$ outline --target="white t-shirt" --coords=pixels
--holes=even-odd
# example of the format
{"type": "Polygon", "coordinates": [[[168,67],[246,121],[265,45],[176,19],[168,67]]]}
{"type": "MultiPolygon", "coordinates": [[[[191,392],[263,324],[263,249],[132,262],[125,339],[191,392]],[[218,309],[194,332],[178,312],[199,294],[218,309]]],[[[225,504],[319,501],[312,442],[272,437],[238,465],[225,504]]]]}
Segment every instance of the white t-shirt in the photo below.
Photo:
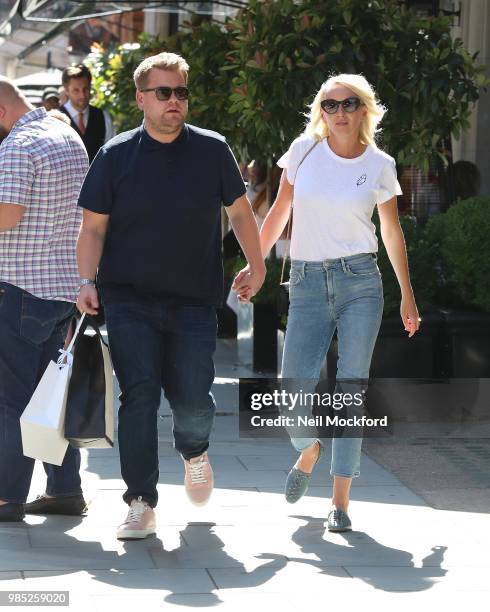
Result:
{"type": "Polygon", "coordinates": [[[303,135],[293,141],[289,149],[277,162],[278,166],[287,169],[287,181],[294,186],[294,219],[291,240],[291,258],[306,261],[318,261],[377,251],[378,243],[374,225],[371,220],[375,205],[384,203],[396,195],[403,194],[397,179],[395,162],[393,158],[376,147],[369,144],[364,153],[354,159],[346,159],[335,154],[330,148],[326,138],[319,142],[298,168],[299,163],[314,141],[311,137],[303,135]]]}

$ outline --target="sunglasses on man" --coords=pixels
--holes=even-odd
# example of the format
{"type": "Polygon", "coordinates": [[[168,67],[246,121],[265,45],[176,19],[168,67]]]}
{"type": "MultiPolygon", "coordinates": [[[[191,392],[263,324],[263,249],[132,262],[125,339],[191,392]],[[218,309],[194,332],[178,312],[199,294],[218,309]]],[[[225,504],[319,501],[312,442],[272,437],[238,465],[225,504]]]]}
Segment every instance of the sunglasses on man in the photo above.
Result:
{"type": "Polygon", "coordinates": [[[160,87],[141,89],[138,91],[145,92],[150,92],[154,90],[156,98],[160,101],[168,101],[171,97],[173,92],[178,100],[183,101],[188,99],[189,95],[189,89],[184,86],[180,86],[173,88],[166,86],[160,86],[160,87]]]}
{"type": "Polygon", "coordinates": [[[340,101],[332,99],[327,99],[323,100],[320,104],[322,109],[328,114],[335,114],[338,110],[341,104],[343,109],[346,113],[352,113],[356,111],[363,104],[361,100],[357,97],[350,97],[340,101]]]}

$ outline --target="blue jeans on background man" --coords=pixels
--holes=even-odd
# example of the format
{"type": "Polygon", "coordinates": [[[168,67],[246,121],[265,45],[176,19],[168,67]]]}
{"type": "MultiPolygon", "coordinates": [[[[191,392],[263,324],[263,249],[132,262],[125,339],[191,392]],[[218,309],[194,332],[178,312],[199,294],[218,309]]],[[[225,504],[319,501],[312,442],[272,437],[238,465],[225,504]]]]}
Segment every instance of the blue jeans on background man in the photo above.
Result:
{"type": "Polygon", "coordinates": [[[135,297],[130,300],[104,303],[109,343],[114,369],[121,389],[119,414],[118,435],[122,477],[128,487],[122,498],[128,505],[140,496],[153,508],[158,502],[157,484],[159,479],[158,436],[157,420],[162,388],[172,410],[174,442],[175,449],[187,460],[200,455],[208,449],[215,411],[215,404],[211,389],[215,374],[213,356],[216,346],[217,319],[215,307],[172,305],[156,300],[135,297]]]}
{"type": "MultiPolygon", "coordinates": [[[[372,355],[382,319],[384,303],[382,281],[375,254],[363,253],[357,255],[315,262],[292,260],[290,276],[290,302],[281,373],[283,379],[311,379],[313,388],[318,381],[322,365],[334,334],[337,329],[338,346],[337,383],[335,392],[352,392],[355,387],[359,392],[367,387],[359,381],[367,383],[372,355]]],[[[332,437],[332,447],[331,476],[356,477],[360,474],[361,437],[332,437]]],[[[290,430],[291,440],[296,450],[301,451],[314,443],[317,437],[298,437],[290,430]]]]}
{"type": "MultiPolygon", "coordinates": [[[[50,361],[56,361],[59,356],[58,350],[63,347],[68,327],[74,313],[74,303],[63,301],[41,299],[11,284],[0,282],[0,499],[12,503],[25,503],[29,492],[35,460],[24,456],[19,420],[50,361]]],[[[47,480],[46,494],[59,497],[81,494],[80,463],[80,451],[69,446],[61,467],[44,463],[47,480]]]]}

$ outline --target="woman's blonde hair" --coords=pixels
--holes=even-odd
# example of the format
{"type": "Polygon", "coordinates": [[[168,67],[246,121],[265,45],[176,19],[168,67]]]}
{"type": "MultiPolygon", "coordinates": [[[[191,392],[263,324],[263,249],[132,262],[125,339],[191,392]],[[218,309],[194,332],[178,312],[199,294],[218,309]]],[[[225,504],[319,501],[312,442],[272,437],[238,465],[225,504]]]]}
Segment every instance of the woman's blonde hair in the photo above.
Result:
{"type": "Polygon", "coordinates": [[[329,136],[329,130],[327,125],[323,120],[321,114],[321,102],[327,98],[328,92],[334,84],[339,84],[345,86],[358,96],[367,108],[367,113],[361,124],[359,137],[362,144],[368,144],[375,145],[375,135],[381,131],[377,127],[386,111],[376,98],[375,91],[365,77],[359,74],[339,74],[330,76],[322,85],[316,95],[314,100],[310,106],[310,112],[306,114],[308,121],[306,125],[304,133],[309,136],[314,138],[318,141],[329,136]]]}

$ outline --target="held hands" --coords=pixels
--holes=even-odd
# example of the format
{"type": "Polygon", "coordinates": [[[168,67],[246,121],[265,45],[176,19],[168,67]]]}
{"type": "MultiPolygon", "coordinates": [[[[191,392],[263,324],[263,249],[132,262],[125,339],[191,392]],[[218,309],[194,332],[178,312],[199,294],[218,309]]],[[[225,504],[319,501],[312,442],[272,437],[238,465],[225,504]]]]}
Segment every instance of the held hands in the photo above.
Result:
{"type": "Polygon", "coordinates": [[[99,300],[97,290],[94,285],[83,285],[80,289],[77,299],[76,305],[81,314],[86,313],[89,315],[94,315],[98,314],[99,300]]]}
{"type": "Polygon", "coordinates": [[[405,329],[409,333],[408,337],[410,338],[419,330],[421,321],[413,295],[407,297],[402,296],[400,311],[401,316],[405,329]]]}
{"type": "Polygon", "coordinates": [[[266,272],[265,265],[262,270],[252,270],[248,264],[247,266],[240,271],[235,278],[231,289],[236,292],[239,303],[248,303],[252,297],[258,293],[265,279],[266,272]]]}

